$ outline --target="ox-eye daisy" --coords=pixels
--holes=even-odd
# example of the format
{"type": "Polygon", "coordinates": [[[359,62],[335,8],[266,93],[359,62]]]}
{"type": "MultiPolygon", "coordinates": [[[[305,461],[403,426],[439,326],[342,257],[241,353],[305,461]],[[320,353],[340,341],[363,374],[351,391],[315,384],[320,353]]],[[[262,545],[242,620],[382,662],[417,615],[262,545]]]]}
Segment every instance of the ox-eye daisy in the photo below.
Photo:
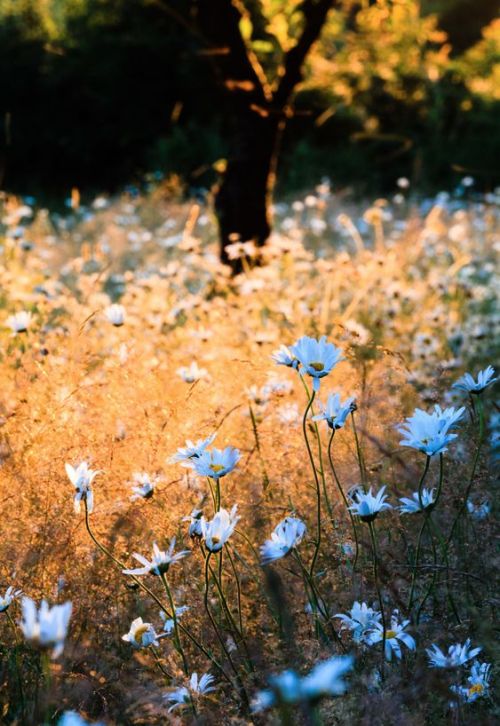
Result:
{"type": "Polygon", "coordinates": [[[34,601],[25,596],[22,600],[22,618],[20,625],[26,640],[43,649],[52,649],[52,657],[56,658],[60,655],[63,649],[72,609],[72,602],[67,602],[61,605],[55,605],[51,608],[46,601],[42,600],[38,611],[34,601]]]}
{"type": "Polygon", "coordinates": [[[80,512],[81,501],[85,499],[88,512],[91,513],[93,510],[93,493],[91,485],[95,477],[101,472],[97,470],[93,470],[89,469],[87,462],[83,461],[75,468],[66,462],[65,469],[68,477],[76,490],[74,500],[74,508],[76,513],[80,512]]]}
{"type": "MultiPolygon", "coordinates": [[[[397,611],[391,616],[391,627],[385,631],[385,657],[387,661],[391,661],[393,652],[397,658],[401,660],[402,654],[399,640],[406,645],[410,650],[416,650],[416,644],[414,638],[404,630],[411,621],[405,620],[400,623],[398,622],[397,611]]],[[[367,636],[365,642],[371,645],[381,642],[384,637],[384,629],[382,623],[376,623],[374,628],[367,636]]]]}
{"type": "Polygon", "coordinates": [[[139,568],[122,570],[124,574],[137,576],[151,574],[161,576],[169,570],[170,565],[179,561],[191,553],[187,550],[174,553],[176,538],[173,536],[167,551],[161,551],[155,542],[153,545],[153,556],[151,561],[137,553],[133,553],[133,557],[140,562],[143,566],[139,568]]]}
{"type": "Polygon", "coordinates": [[[212,553],[220,551],[233,533],[240,518],[237,514],[237,505],[234,505],[230,513],[225,509],[220,509],[214,516],[212,520],[208,521],[203,517],[201,519],[201,526],[202,536],[205,542],[205,546],[212,553]]]}
{"type": "Polygon", "coordinates": [[[357,490],[355,496],[353,505],[349,508],[353,513],[358,515],[362,521],[369,522],[373,521],[379,512],[392,508],[390,504],[386,502],[387,495],[384,494],[386,488],[384,485],[375,496],[373,495],[371,486],[367,493],[357,490]]]}
{"type": "Polygon", "coordinates": [[[215,448],[210,451],[205,451],[198,457],[192,460],[194,470],[201,476],[207,476],[214,479],[218,479],[230,473],[236,466],[241,456],[239,451],[233,447],[229,446],[221,450],[215,448]]]}
{"type": "Polygon", "coordinates": [[[134,648],[138,649],[152,645],[157,646],[158,644],[158,637],[152,624],[143,621],[141,617],[139,617],[132,622],[128,633],[122,636],[122,640],[130,643],[134,648]]]}
{"type": "Polygon", "coordinates": [[[426,650],[429,660],[429,665],[438,668],[454,668],[462,665],[476,656],[482,649],[482,647],[470,648],[471,642],[468,638],[463,645],[459,644],[454,644],[448,647],[448,652],[444,653],[436,644],[432,644],[432,646],[426,650]]]}
{"type": "Polygon", "coordinates": [[[268,564],[287,555],[291,550],[300,544],[306,531],[306,525],[299,519],[291,517],[285,517],[275,528],[271,535],[271,539],[267,540],[261,548],[262,565],[268,564]]]}
{"type": "Polygon", "coordinates": [[[165,695],[164,698],[171,704],[168,710],[170,712],[176,708],[190,705],[193,697],[197,697],[201,695],[205,695],[215,690],[213,684],[215,680],[211,673],[206,673],[199,678],[195,671],[191,676],[188,686],[181,687],[165,695]]]}
{"type": "Polygon", "coordinates": [[[301,372],[307,373],[313,380],[313,389],[316,393],[320,387],[320,380],[331,372],[334,367],[339,361],[343,360],[342,351],[333,344],[327,342],[326,336],[322,336],[319,340],[306,336],[302,336],[290,349],[291,353],[296,357],[300,364],[301,368],[301,372]]]}
{"type": "Polygon", "coordinates": [[[455,382],[452,387],[472,394],[479,394],[499,379],[495,375],[495,369],[490,365],[486,369],[479,371],[476,381],[471,374],[467,373],[455,382]]]}

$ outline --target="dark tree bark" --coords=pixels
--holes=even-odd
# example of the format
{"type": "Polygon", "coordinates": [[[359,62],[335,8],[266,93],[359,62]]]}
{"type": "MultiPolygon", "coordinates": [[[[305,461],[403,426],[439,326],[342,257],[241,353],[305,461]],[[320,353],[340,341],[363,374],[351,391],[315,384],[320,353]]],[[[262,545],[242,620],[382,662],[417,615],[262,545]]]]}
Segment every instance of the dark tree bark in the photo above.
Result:
{"type": "Polygon", "coordinates": [[[309,51],[319,36],[329,11],[336,0],[307,0],[303,3],[304,29],[297,43],[286,55],[281,79],[276,90],[272,90],[257,59],[247,47],[241,34],[239,24],[245,9],[239,0],[198,0],[196,7],[196,21],[199,32],[211,49],[209,53],[218,81],[225,89],[233,127],[229,143],[227,166],[216,194],[215,207],[219,223],[222,261],[231,264],[234,271],[239,271],[241,262],[228,260],[226,247],[237,239],[244,242],[252,240],[259,247],[264,245],[271,231],[270,206],[276,173],[276,167],[281,137],[287,121],[291,114],[291,101],[295,88],[302,78],[303,65],[309,51]]]}

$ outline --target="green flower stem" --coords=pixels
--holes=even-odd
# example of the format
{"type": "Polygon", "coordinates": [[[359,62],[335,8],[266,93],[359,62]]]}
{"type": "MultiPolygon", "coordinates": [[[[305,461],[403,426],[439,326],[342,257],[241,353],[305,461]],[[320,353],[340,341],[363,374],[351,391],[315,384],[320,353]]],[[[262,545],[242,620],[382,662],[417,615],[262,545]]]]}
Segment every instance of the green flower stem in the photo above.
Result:
{"type": "MultiPolygon", "coordinates": [[[[178,627],[191,641],[214,665],[228,682],[232,686],[232,681],[224,669],[218,662],[180,621],[178,621],[178,627]]],[[[112,554],[95,536],[90,526],[88,509],[86,499],[84,499],[85,513],[85,522],[87,531],[92,540],[99,550],[115,563],[121,570],[126,569],[126,565],[116,558],[112,554]]],[[[168,617],[174,617],[169,612],[168,608],[141,580],[134,576],[130,575],[131,580],[153,600],[168,617]]]]}
{"type": "Polygon", "coordinates": [[[366,472],[366,468],[360,444],[355,421],[354,411],[351,411],[351,419],[353,431],[355,439],[356,449],[358,462],[360,471],[361,481],[364,491],[366,492],[367,479],[366,472]]]}
{"type": "Polygon", "coordinates": [[[205,580],[204,603],[206,612],[211,622],[214,631],[224,653],[234,673],[242,696],[247,706],[250,702],[239,673],[236,667],[229,651],[219,630],[216,622],[211,612],[208,601],[209,593],[209,586],[210,580],[209,573],[213,572],[210,566],[210,561],[211,553],[207,551],[205,559],[205,580]]]}
{"type": "Polygon", "coordinates": [[[187,675],[189,671],[187,660],[184,652],[182,646],[179,634],[178,622],[175,605],[171,591],[166,574],[162,572],[161,579],[167,595],[172,613],[172,617],[174,624],[174,641],[176,648],[182,659],[184,673],[187,675]]]}
{"type": "Polygon", "coordinates": [[[374,523],[370,521],[368,522],[372,546],[373,560],[373,574],[379,602],[379,606],[381,614],[383,631],[382,648],[382,655],[383,657],[382,662],[384,665],[385,659],[385,648],[387,628],[383,602],[382,597],[378,574],[378,552],[374,523]]]}
{"type": "Polygon", "coordinates": [[[328,456],[331,469],[338,489],[344,502],[346,508],[351,521],[356,550],[355,553],[355,557],[353,565],[353,572],[355,569],[357,564],[359,553],[359,544],[356,525],[355,522],[354,517],[350,509],[348,501],[342,487],[335,468],[334,466],[332,454],[332,446],[335,433],[335,429],[332,429],[328,445],[328,456]]]}
{"type": "MultiPolygon", "coordinates": [[[[426,527],[427,521],[427,517],[424,513],[424,519],[418,536],[417,543],[414,566],[407,609],[410,611],[412,607],[418,571],[423,533],[426,527]]],[[[430,462],[430,456],[427,455],[424,470],[419,481],[418,492],[420,507],[423,507],[422,496],[422,489],[429,470],[430,462]]]]}
{"type": "Polygon", "coordinates": [[[19,655],[19,650],[20,642],[15,622],[7,609],[6,608],[5,613],[13,632],[15,641],[15,654],[16,674],[18,682],[19,693],[21,701],[21,713],[24,718],[25,706],[25,701],[21,665],[19,655]]]}
{"type": "Polygon", "coordinates": [[[244,635],[243,620],[242,616],[241,597],[241,586],[239,577],[238,573],[229,545],[227,545],[226,548],[231,567],[235,580],[237,592],[238,616],[240,632],[243,638],[244,635]]]}
{"type": "Polygon", "coordinates": [[[165,676],[171,680],[173,680],[173,675],[167,671],[161,662],[161,660],[156,649],[152,646],[150,646],[150,649],[154,657],[156,664],[159,669],[165,676]]]}
{"type": "Polygon", "coordinates": [[[216,496],[212,482],[210,477],[207,477],[207,480],[210,491],[213,504],[214,514],[216,514],[217,510],[217,501],[216,496]]]}
{"type": "Polygon", "coordinates": [[[313,390],[309,398],[309,400],[304,413],[302,425],[305,442],[314,477],[316,489],[317,509],[317,534],[314,552],[310,567],[309,573],[311,578],[314,576],[314,571],[321,543],[321,490],[317,471],[307,433],[307,417],[314,401],[315,397],[315,391],[313,390]]]}
{"type": "Polygon", "coordinates": [[[459,521],[466,509],[467,504],[474,481],[476,471],[479,460],[480,454],[484,441],[485,436],[484,405],[480,394],[477,398],[477,406],[479,421],[479,433],[478,442],[474,458],[468,485],[465,494],[463,501],[453,522],[450,532],[446,541],[446,547],[448,548],[452,539],[459,521]]]}
{"type": "Polygon", "coordinates": [[[249,403],[249,410],[255,442],[256,448],[259,458],[261,465],[263,481],[263,489],[265,493],[269,485],[269,479],[265,462],[262,452],[260,444],[260,440],[258,432],[257,422],[255,416],[252,405],[249,403]]]}

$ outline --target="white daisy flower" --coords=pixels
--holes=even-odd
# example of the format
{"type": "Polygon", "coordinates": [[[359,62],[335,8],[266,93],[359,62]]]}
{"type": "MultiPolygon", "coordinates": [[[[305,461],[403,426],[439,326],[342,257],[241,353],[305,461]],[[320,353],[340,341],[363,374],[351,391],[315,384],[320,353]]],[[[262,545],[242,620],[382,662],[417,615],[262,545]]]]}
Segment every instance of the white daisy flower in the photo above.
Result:
{"type": "Polygon", "coordinates": [[[122,640],[130,643],[133,647],[137,649],[149,647],[150,645],[158,646],[158,637],[152,624],[143,621],[141,617],[139,617],[132,622],[128,633],[122,636],[122,640]]]}
{"type": "Polygon", "coordinates": [[[300,544],[306,531],[306,525],[299,519],[291,517],[285,517],[275,528],[271,535],[271,539],[266,541],[261,547],[262,564],[264,565],[286,556],[291,550],[300,544]]]}
{"type": "Polygon", "coordinates": [[[215,433],[204,439],[199,439],[195,444],[190,440],[186,440],[186,446],[178,448],[176,453],[169,459],[170,463],[181,463],[182,466],[193,468],[193,460],[200,457],[211,444],[217,435],[215,433]]]}
{"type": "Polygon", "coordinates": [[[168,710],[170,712],[179,707],[184,707],[190,705],[193,697],[198,697],[209,693],[215,691],[213,684],[215,680],[211,673],[206,673],[199,678],[195,671],[191,676],[188,686],[181,687],[165,695],[164,698],[172,704],[168,710]]]}
{"type": "Polygon", "coordinates": [[[452,691],[459,696],[460,700],[466,703],[472,703],[481,698],[489,695],[491,672],[491,664],[487,663],[482,663],[475,661],[471,667],[470,674],[467,679],[469,686],[451,686],[452,691]]]}
{"type": "Polygon", "coordinates": [[[430,490],[422,487],[421,496],[418,491],[412,493],[411,498],[402,497],[398,500],[403,504],[399,507],[400,513],[416,513],[432,507],[435,501],[435,497],[434,495],[435,489],[430,490]],[[420,502],[421,499],[422,505],[420,502]]]}
{"type": "Polygon", "coordinates": [[[326,336],[322,336],[319,340],[306,336],[302,336],[290,349],[291,353],[297,358],[303,371],[313,378],[313,390],[317,392],[320,387],[320,380],[331,372],[335,365],[343,359],[341,350],[334,345],[327,342],[326,336]]]}
{"type": "Polygon", "coordinates": [[[208,521],[203,517],[201,519],[201,527],[203,539],[208,550],[213,553],[221,550],[224,545],[233,533],[240,518],[237,514],[237,505],[234,505],[230,513],[225,509],[220,509],[214,516],[212,520],[208,521]]]}
{"type": "MultiPolygon", "coordinates": [[[[397,659],[401,659],[402,655],[400,641],[406,645],[411,650],[416,650],[416,644],[414,638],[405,631],[405,629],[411,620],[405,620],[400,623],[398,621],[397,613],[394,613],[391,618],[391,627],[386,631],[385,650],[385,657],[387,661],[391,661],[393,652],[397,659]]],[[[368,633],[365,642],[372,645],[383,641],[383,627],[381,623],[377,623],[372,631],[368,633]]]]}
{"type": "Polygon", "coordinates": [[[19,333],[26,332],[29,328],[33,320],[33,316],[31,312],[25,311],[21,311],[10,316],[6,319],[5,323],[12,331],[14,335],[19,333]]]}
{"type": "Polygon", "coordinates": [[[363,641],[365,635],[379,623],[381,619],[381,613],[371,608],[364,602],[355,601],[351,609],[348,614],[336,614],[334,617],[341,619],[342,623],[341,629],[347,629],[351,631],[354,641],[358,643],[363,641]]]}
{"type": "Polygon", "coordinates": [[[439,453],[444,453],[447,449],[447,445],[458,436],[453,433],[449,433],[450,429],[461,419],[465,411],[464,407],[457,410],[453,408],[442,409],[436,404],[433,412],[429,413],[417,408],[412,416],[407,418],[405,423],[397,428],[404,437],[400,442],[401,445],[417,449],[429,456],[433,456],[439,453]]]}
{"type": "Polygon", "coordinates": [[[454,644],[448,647],[448,652],[446,655],[436,644],[432,644],[431,648],[425,649],[429,659],[429,665],[438,668],[454,668],[462,665],[476,656],[482,649],[482,647],[470,648],[471,642],[468,638],[463,645],[459,644],[454,644]]]}
{"type": "Polygon", "coordinates": [[[355,397],[349,397],[342,404],[339,392],[328,396],[326,407],[323,408],[322,412],[312,417],[312,421],[318,421],[325,420],[331,429],[339,429],[344,426],[348,416],[355,408],[355,397]]]}
{"type": "Polygon", "coordinates": [[[452,387],[453,388],[472,394],[479,394],[498,380],[498,377],[494,377],[495,373],[495,369],[489,364],[486,369],[479,371],[476,381],[471,374],[467,373],[454,383],[452,387]]]}
{"type": "Polygon", "coordinates": [[[194,361],[188,366],[182,366],[177,369],[177,374],[184,382],[189,383],[193,383],[197,381],[208,377],[208,370],[199,367],[196,361],[194,361]]]}
{"type": "MultiPolygon", "coordinates": [[[[160,616],[164,623],[163,630],[166,634],[170,634],[174,631],[175,625],[173,618],[169,618],[167,614],[163,611],[160,611],[160,616]]],[[[176,619],[178,620],[183,614],[189,610],[189,606],[181,606],[175,608],[176,619]]]]}
{"type": "Polygon", "coordinates": [[[137,472],[133,474],[133,478],[135,485],[131,487],[133,493],[129,501],[135,501],[141,499],[147,499],[152,497],[158,481],[158,477],[151,477],[150,474],[137,472]]]}
{"type": "Polygon", "coordinates": [[[362,521],[369,522],[373,521],[379,512],[392,508],[390,504],[385,501],[388,496],[384,494],[386,488],[384,485],[374,497],[371,486],[367,494],[358,489],[354,495],[354,503],[349,509],[360,517],[362,521]]]}
{"type": "Polygon", "coordinates": [[[93,510],[93,492],[91,486],[94,479],[97,475],[101,473],[99,470],[93,470],[89,469],[87,462],[83,461],[75,468],[66,462],[65,469],[67,474],[76,491],[74,499],[74,509],[76,513],[80,513],[80,501],[86,500],[88,512],[91,513],[93,510]]]}
{"type": "Polygon", "coordinates": [[[35,602],[26,596],[22,598],[22,618],[20,626],[26,640],[41,648],[52,649],[52,657],[56,658],[62,653],[67,632],[72,609],[72,602],[67,602],[61,605],[54,605],[51,609],[45,600],[42,600],[38,611],[35,602]]]}
{"type": "Polygon", "coordinates": [[[116,327],[119,327],[123,325],[125,321],[125,308],[120,304],[113,304],[108,306],[104,311],[106,317],[109,322],[116,327]]]}
{"type": "Polygon", "coordinates": [[[189,550],[182,551],[175,553],[174,552],[177,537],[173,537],[167,551],[161,551],[155,542],[153,545],[153,556],[150,562],[143,556],[137,553],[133,553],[133,557],[143,565],[141,568],[122,570],[123,574],[129,575],[140,576],[150,574],[158,576],[168,572],[170,565],[179,561],[191,553],[189,550]]]}
{"type": "Polygon", "coordinates": [[[9,586],[5,592],[4,596],[0,596],[0,612],[3,612],[7,610],[15,599],[16,599],[22,594],[22,590],[14,590],[14,586],[9,586]]]}
{"type": "Polygon", "coordinates": [[[218,479],[233,471],[241,457],[240,452],[232,446],[228,446],[221,450],[215,448],[210,451],[205,451],[199,456],[192,459],[192,464],[195,471],[200,475],[218,479]]]}

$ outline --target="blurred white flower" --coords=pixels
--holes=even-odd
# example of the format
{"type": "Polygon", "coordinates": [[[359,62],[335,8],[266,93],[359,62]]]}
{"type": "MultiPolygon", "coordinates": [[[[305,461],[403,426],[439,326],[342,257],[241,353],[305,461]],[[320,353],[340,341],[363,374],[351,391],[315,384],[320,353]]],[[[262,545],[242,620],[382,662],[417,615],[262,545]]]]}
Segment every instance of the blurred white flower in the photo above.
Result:
{"type": "MultiPolygon", "coordinates": [[[[170,634],[174,631],[175,625],[173,618],[169,618],[167,614],[163,611],[160,611],[160,616],[164,623],[163,630],[166,634],[170,634]]],[[[183,614],[189,610],[189,606],[181,606],[175,608],[176,619],[178,620],[183,614]]]]}
{"type": "Polygon", "coordinates": [[[38,611],[35,602],[26,596],[22,598],[22,618],[20,626],[26,640],[38,647],[45,649],[52,649],[52,657],[57,658],[63,650],[72,609],[72,602],[67,602],[61,605],[54,605],[51,609],[45,600],[42,600],[38,611]]]}
{"type": "Polygon", "coordinates": [[[133,474],[133,478],[135,485],[131,487],[133,493],[129,500],[134,501],[140,499],[147,499],[152,497],[158,481],[158,477],[151,477],[150,474],[137,472],[133,474]]]}
{"type": "Polygon", "coordinates": [[[187,383],[193,383],[197,381],[208,377],[208,370],[199,367],[196,361],[193,361],[188,367],[184,366],[177,369],[177,374],[181,379],[187,383]]]}
{"type": "Polygon", "coordinates": [[[31,312],[25,311],[21,311],[10,316],[6,319],[5,324],[11,329],[14,334],[25,332],[28,330],[33,320],[33,316],[31,312]]]}
{"type": "Polygon", "coordinates": [[[93,510],[93,498],[92,483],[95,477],[102,472],[98,470],[93,470],[89,469],[87,462],[82,462],[75,468],[66,462],[65,466],[66,472],[76,491],[74,499],[74,508],[76,513],[80,513],[80,501],[86,500],[87,509],[90,514],[93,510]]]}
{"type": "Polygon", "coordinates": [[[133,557],[143,565],[143,567],[134,569],[124,569],[122,574],[138,576],[150,574],[160,576],[168,572],[170,565],[179,561],[190,554],[190,550],[186,550],[175,553],[174,551],[177,537],[173,537],[167,551],[161,551],[155,542],[153,545],[153,556],[150,562],[143,556],[137,553],[133,553],[133,557]]]}
{"type": "Polygon", "coordinates": [[[487,518],[491,511],[491,504],[487,501],[480,504],[475,504],[469,500],[467,502],[467,509],[472,518],[480,521],[487,518]]]}
{"type": "Polygon", "coordinates": [[[285,517],[275,528],[271,535],[271,539],[265,542],[260,549],[263,565],[268,564],[287,555],[291,550],[300,544],[306,531],[306,525],[299,519],[291,517],[285,517]]]}
{"type": "Polygon", "coordinates": [[[125,321],[125,309],[123,305],[119,304],[112,304],[105,309],[105,315],[107,319],[110,323],[116,327],[119,327],[123,325],[125,321]]]}
{"type": "Polygon", "coordinates": [[[347,629],[351,631],[355,642],[362,642],[367,632],[373,629],[381,620],[381,613],[371,608],[364,602],[355,601],[351,609],[348,614],[337,614],[333,616],[342,620],[342,624],[341,629],[347,629]]]}
{"type": "Polygon", "coordinates": [[[22,590],[14,590],[14,586],[9,586],[5,592],[4,596],[0,596],[0,612],[4,612],[9,608],[13,601],[13,600],[18,598],[22,594],[22,590]]]}
{"type": "Polygon", "coordinates": [[[213,684],[215,680],[213,676],[209,673],[204,674],[199,678],[195,671],[191,676],[188,687],[184,686],[168,693],[164,697],[171,705],[168,710],[170,712],[179,707],[184,707],[191,704],[191,699],[215,691],[213,684]]]}
{"type": "Polygon", "coordinates": [[[206,449],[214,440],[216,436],[216,432],[205,439],[199,439],[195,444],[190,440],[186,440],[186,446],[178,448],[176,453],[169,460],[170,463],[181,463],[182,466],[193,468],[193,460],[200,457],[206,449]]]}
{"type": "Polygon", "coordinates": [[[471,642],[468,638],[463,645],[459,644],[454,644],[448,647],[447,655],[435,644],[426,650],[429,660],[429,665],[438,668],[454,668],[462,665],[476,656],[482,649],[482,647],[470,648],[471,642]]]}
{"type": "Polygon", "coordinates": [[[192,538],[202,538],[202,533],[201,520],[203,513],[201,509],[194,508],[189,516],[183,517],[183,521],[188,521],[190,522],[188,530],[189,536],[192,538]]]}

